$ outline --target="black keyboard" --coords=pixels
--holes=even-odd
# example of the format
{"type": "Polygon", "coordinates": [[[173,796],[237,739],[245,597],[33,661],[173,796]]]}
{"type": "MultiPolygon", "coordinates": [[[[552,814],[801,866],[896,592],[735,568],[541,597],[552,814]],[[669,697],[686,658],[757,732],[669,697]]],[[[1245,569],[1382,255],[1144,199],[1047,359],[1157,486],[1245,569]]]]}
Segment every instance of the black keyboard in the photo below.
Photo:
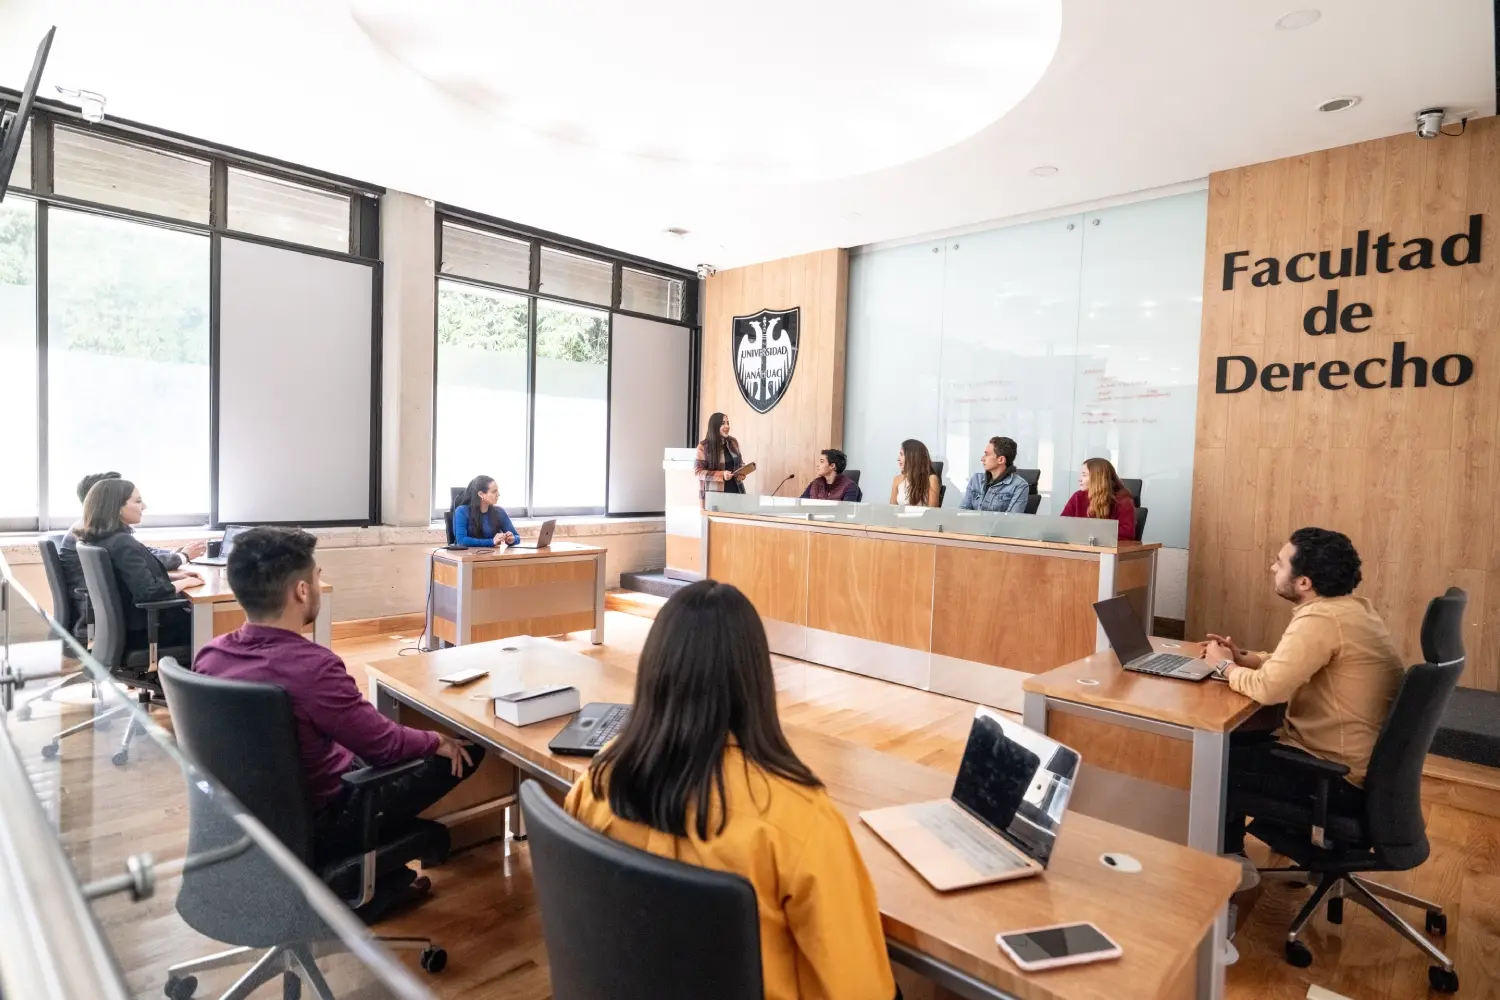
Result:
{"type": "Polygon", "coordinates": [[[1133,671],[1159,675],[1169,674],[1181,667],[1193,663],[1193,658],[1179,654],[1155,653],[1137,662],[1131,663],[1128,668],[1133,671]]]}
{"type": "Polygon", "coordinates": [[[628,720],[629,712],[629,706],[616,706],[609,709],[594,726],[589,736],[584,742],[584,746],[590,749],[596,749],[601,748],[618,734],[628,720]]]}

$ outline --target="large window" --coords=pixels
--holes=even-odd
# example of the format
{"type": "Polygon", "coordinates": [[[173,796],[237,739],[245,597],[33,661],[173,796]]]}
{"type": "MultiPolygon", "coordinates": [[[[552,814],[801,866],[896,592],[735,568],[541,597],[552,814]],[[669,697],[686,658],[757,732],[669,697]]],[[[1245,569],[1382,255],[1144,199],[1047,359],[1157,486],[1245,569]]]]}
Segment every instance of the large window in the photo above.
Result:
{"type": "MultiPolygon", "coordinates": [[[[437,283],[438,341],[436,383],[434,512],[448,510],[451,490],[478,475],[492,475],[499,483],[502,503],[510,512],[536,515],[598,513],[620,509],[610,497],[611,355],[614,311],[639,312],[680,320],[690,309],[686,299],[697,284],[683,272],[655,272],[588,250],[548,245],[550,237],[507,227],[505,232],[448,218],[440,222],[440,259],[437,283]]],[[[648,374],[649,385],[631,385],[633,392],[656,393],[669,412],[688,412],[690,338],[685,330],[677,344],[682,362],[648,374]]],[[[633,441],[637,455],[686,444],[686,419],[650,423],[649,441],[633,441]]]]}
{"type": "Polygon", "coordinates": [[[89,472],[116,470],[137,481],[150,514],[207,518],[210,509],[209,398],[209,236],[55,208],[49,214],[48,311],[48,407],[49,509],[52,518],[76,516],[80,510],[74,487],[89,472]]]}
{"type": "Polygon", "coordinates": [[[0,524],[36,517],[38,467],[37,456],[38,436],[36,322],[36,205],[32,202],[13,195],[0,204],[0,440],[4,466],[0,478],[0,524]]]}

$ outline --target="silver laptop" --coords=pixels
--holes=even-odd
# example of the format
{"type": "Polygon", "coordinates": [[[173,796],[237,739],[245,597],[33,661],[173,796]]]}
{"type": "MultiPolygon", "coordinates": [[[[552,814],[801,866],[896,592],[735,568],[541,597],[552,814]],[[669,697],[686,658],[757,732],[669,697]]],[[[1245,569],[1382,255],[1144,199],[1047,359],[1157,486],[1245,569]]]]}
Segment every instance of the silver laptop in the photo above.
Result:
{"type": "Polygon", "coordinates": [[[1123,668],[1127,670],[1192,681],[1200,681],[1214,673],[1216,666],[1201,659],[1183,655],[1155,651],[1140,622],[1135,610],[1123,595],[1093,604],[1097,617],[1123,668]]]}
{"type": "Polygon", "coordinates": [[[862,812],[860,818],[936,889],[943,891],[1037,875],[1047,867],[1076,778],[1080,759],[1075,751],[994,711],[978,708],[950,798],[862,812]]]}
{"type": "Polygon", "coordinates": [[[556,523],[556,519],[550,519],[543,522],[538,535],[535,539],[518,541],[512,548],[530,548],[537,549],[549,547],[553,539],[556,523]]]}
{"type": "Polygon", "coordinates": [[[193,560],[194,564],[213,566],[226,566],[237,536],[249,530],[251,526],[245,525],[230,525],[225,528],[220,545],[219,554],[212,556],[205,555],[193,560]]]}

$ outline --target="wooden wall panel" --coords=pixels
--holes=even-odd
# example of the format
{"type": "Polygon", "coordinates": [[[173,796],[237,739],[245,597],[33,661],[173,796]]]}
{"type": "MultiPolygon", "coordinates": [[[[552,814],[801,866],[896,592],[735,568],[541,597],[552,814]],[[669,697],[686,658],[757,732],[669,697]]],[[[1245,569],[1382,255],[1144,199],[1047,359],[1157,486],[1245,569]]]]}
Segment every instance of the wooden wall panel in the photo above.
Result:
{"type": "Polygon", "coordinates": [[[1425,141],[1403,135],[1217,173],[1210,180],[1187,612],[1189,636],[1216,630],[1259,649],[1275,644],[1291,611],[1271,590],[1268,567],[1276,551],[1294,529],[1311,524],[1346,532],[1362,554],[1365,581],[1357,592],[1374,601],[1410,663],[1420,658],[1418,631],[1426,600],[1455,584],[1471,595],[1465,637],[1469,659],[1465,685],[1500,690],[1500,502],[1496,501],[1500,461],[1500,242],[1500,120],[1471,120],[1464,135],[1425,141]],[[1223,257],[1228,251],[1249,250],[1248,264],[1262,257],[1355,247],[1359,230],[1386,233],[1398,244],[1419,237],[1440,241],[1462,230],[1475,212],[1485,216],[1481,263],[1378,274],[1372,260],[1367,275],[1254,288],[1243,272],[1230,292],[1222,290],[1223,257]],[[1220,355],[1245,354],[1260,363],[1388,357],[1396,339],[1429,361],[1453,352],[1473,358],[1475,375],[1463,386],[1327,390],[1313,384],[1303,391],[1215,393],[1216,360],[1220,355]],[[1330,288],[1339,289],[1341,306],[1364,301],[1375,311],[1366,332],[1308,337],[1301,323],[1305,310],[1323,303],[1330,288]]]}
{"type": "Polygon", "coordinates": [[[803,533],[809,538],[807,622],[810,627],[926,652],[931,650],[934,602],[933,583],[935,545],[825,533],[803,533]]]}
{"type": "Polygon", "coordinates": [[[706,279],[699,437],[705,432],[708,416],[717,411],[725,412],[747,460],[758,462],[758,471],[746,481],[747,493],[772,493],[790,473],[794,479],[781,488],[781,495],[796,495],[813,476],[814,460],[821,449],[842,446],[848,259],[846,250],[835,249],[720,272],[706,279]],[[797,363],[785,395],[769,413],[759,415],[744,401],[736,382],[730,347],[732,318],[765,310],[794,308],[801,308],[801,333],[797,363]]]}
{"type": "Polygon", "coordinates": [[[1049,670],[1095,651],[1096,622],[1092,606],[1098,594],[1098,562],[1091,560],[1029,555],[989,549],[939,546],[936,552],[932,653],[1034,673],[1049,670]]]}
{"type": "Polygon", "coordinates": [[[735,586],[745,594],[762,617],[799,625],[807,624],[808,532],[722,521],[711,521],[704,527],[709,533],[709,577],[735,586]]]}

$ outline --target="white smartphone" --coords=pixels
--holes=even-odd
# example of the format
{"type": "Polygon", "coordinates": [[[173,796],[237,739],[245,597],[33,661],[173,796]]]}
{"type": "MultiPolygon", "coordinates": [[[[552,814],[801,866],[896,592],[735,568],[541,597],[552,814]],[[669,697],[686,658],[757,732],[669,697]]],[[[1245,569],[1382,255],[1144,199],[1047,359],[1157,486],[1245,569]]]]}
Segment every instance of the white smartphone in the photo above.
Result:
{"type": "Polygon", "coordinates": [[[1063,924],[998,934],[995,939],[1000,948],[1024,971],[1028,972],[1119,958],[1122,953],[1121,948],[1094,925],[1086,923],[1063,924]]]}
{"type": "Polygon", "coordinates": [[[444,684],[456,687],[470,683],[488,675],[490,671],[484,668],[471,668],[440,677],[439,681],[444,684]]]}

